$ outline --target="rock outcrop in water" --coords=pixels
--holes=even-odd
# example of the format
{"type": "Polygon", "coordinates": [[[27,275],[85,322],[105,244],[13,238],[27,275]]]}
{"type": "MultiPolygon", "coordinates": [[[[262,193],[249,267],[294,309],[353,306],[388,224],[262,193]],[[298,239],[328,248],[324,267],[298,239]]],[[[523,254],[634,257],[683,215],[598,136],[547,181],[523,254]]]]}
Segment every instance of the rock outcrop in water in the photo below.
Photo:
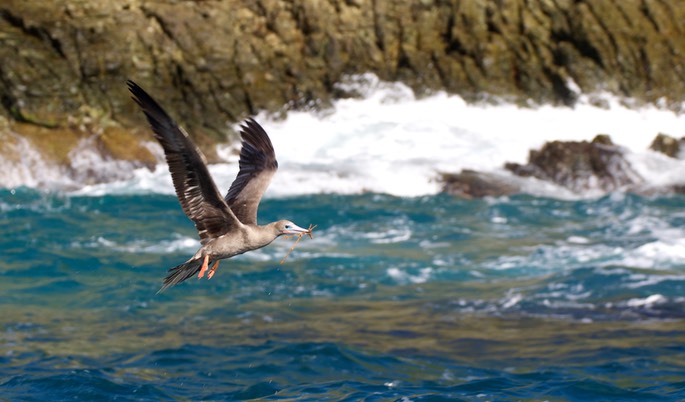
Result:
{"type": "Polygon", "coordinates": [[[506,177],[500,177],[499,175],[467,169],[465,169],[458,173],[442,173],[439,179],[442,183],[442,191],[461,198],[465,198],[469,199],[487,197],[491,196],[494,197],[513,194],[519,192],[520,188],[506,177]]]}
{"type": "Polygon", "coordinates": [[[542,180],[549,181],[575,192],[581,192],[593,189],[609,192],[636,185],[644,181],[625,158],[622,149],[614,145],[608,135],[599,135],[591,142],[555,141],[546,143],[540,150],[531,150],[529,156],[529,162],[525,165],[510,163],[505,164],[505,168],[516,175],[524,177],[535,177],[542,180]]]}
{"type": "Polygon", "coordinates": [[[0,120],[2,140],[11,142],[23,138],[56,163],[63,164],[71,150],[88,137],[99,135],[97,150],[103,158],[121,158],[120,148],[135,150],[122,156],[138,163],[149,164],[152,157],[143,143],[126,138],[110,142],[101,134],[113,128],[143,127],[143,122],[125,90],[125,79],[134,79],[150,91],[183,121],[212,159],[211,145],[224,139],[226,124],[259,111],[279,112],[291,108],[318,108],[326,105],[334,98],[355,95],[337,84],[347,76],[371,71],[383,80],[407,82],[418,94],[443,89],[472,100],[493,96],[523,103],[531,101],[572,104],[580,92],[606,91],[646,102],[659,102],[674,108],[685,100],[685,70],[681,59],[685,51],[685,7],[670,2],[578,1],[407,1],[336,0],[326,1],[248,0],[156,2],[144,0],[64,0],[42,1],[6,0],[0,6],[0,120]],[[37,140],[35,126],[44,131],[37,140]]]}
{"type": "MultiPolygon", "coordinates": [[[[592,141],[554,141],[545,143],[540,150],[530,150],[528,164],[506,163],[504,168],[514,174],[515,178],[499,174],[465,170],[459,173],[442,173],[439,178],[442,183],[442,191],[462,198],[474,198],[515,194],[523,191],[522,182],[516,178],[534,178],[557,185],[577,194],[591,191],[608,192],[624,190],[642,194],[665,193],[685,193],[685,186],[680,185],[661,187],[646,182],[627,160],[624,149],[615,145],[607,135],[599,135],[592,141]]],[[[653,142],[650,148],[671,157],[678,157],[682,141],[660,133],[653,142]]]]}
{"type": "Polygon", "coordinates": [[[658,134],[655,138],[649,148],[655,151],[660,152],[672,158],[677,158],[681,152],[683,142],[685,142],[685,138],[682,138],[679,140],[665,134],[658,134]]]}

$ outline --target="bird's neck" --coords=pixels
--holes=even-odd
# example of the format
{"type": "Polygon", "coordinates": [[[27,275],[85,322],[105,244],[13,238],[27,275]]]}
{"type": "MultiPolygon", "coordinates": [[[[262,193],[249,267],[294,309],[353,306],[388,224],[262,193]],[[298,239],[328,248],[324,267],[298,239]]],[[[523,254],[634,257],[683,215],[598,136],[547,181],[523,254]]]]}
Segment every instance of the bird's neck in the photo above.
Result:
{"type": "Polygon", "coordinates": [[[276,229],[276,223],[272,223],[265,225],[261,226],[257,225],[251,227],[250,230],[251,233],[250,236],[255,244],[259,244],[261,248],[262,247],[267,245],[274,241],[279,235],[279,231],[276,229]]]}

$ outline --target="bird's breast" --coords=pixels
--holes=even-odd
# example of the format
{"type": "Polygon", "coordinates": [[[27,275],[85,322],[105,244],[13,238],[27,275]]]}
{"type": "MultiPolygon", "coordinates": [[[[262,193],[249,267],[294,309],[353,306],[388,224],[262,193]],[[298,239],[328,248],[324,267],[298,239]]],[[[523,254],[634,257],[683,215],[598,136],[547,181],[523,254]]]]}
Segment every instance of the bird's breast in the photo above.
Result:
{"type": "Polygon", "coordinates": [[[205,245],[205,254],[209,254],[216,259],[220,259],[229,258],[253,250],[261,248],[269,244],[273,239],[267,239],[248,230],[243,232],[236,232],[224,235],[212,240],[205,245]]]}

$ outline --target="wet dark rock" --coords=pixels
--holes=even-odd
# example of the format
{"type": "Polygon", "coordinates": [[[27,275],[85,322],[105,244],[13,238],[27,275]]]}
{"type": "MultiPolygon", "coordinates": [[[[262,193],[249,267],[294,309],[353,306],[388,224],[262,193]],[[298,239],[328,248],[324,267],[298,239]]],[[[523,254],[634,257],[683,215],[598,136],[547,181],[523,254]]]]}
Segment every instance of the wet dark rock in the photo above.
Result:
{"type": "MultiPolygon", "coordinates": [[[[603,192],[620,191],[628,191],[640,194],[650,195],[676,193],[685,195],[685,184],[667,185],[655,185],[644,180],[633,168],[625,157],[624,149],[615,145],[607,134],[599,134],[591,141],[554,141],[545,143],[540,150],[530,150],[528,164],[506,163],[504,168],[514,175],[522,178],[531,177],[556,184],[577,193],[582,193],[591,190],[599,190],[603,192]]],[[[515,179],[501,174],[480,172],[471,170],[463,170],[459,173],[442,173],[439,179],[443,183],[442,191],[464,198],[473,198],[506,195],[522,191],[523,184],[515,179]]],[[[671,157],[679,157],[685,137],[679,140],[664,134],[658,134],[649,148],[671,157]]]]}
{"type": "Polygon", "coordinates": [[[529,162],[525,165],[510,163],[505,164],[505,168],[518,176],[533,177],[552,182],[575,192],[597,189],[608,192],[617,190],[641,183],[642,179],[625,158],[623,150],[613,144],[608,136],[600,136],[591,142],[559,141],[548,142],[539,150],[531,150],[529,156],[529,162]]]}
{"type": "Polygon", "coordinates": [[[592,141],[593,145],[594,144],[611,146],[615,145],[608,134],[599,134],[595,136],[595,137],[592,141]]]}
{"type": "Polygon", "coordinates": [[[651,144],[650,149],[664,154],[670,157],[675,158],[679,156],[681,149],[682,144],[685,139],[681,139],[679,140],[665,134],[659,133],[655,138],[651,144]]]}
{"type": "Polygon", "coordinates": [[[459,173],[442,173],[440,179],[443,185],[442,191],[464,198],[477,198],[487,196],[498,196],[512,194],[522,191],[522,183],[515,177],[526,178],[531,177],[558,185],[576,193],[581,193],[594,190],[605,192],[625,190],[648,194],[670,192],[684,192],[685,187],[656,188],[645,182],[641,176],[635,171],[625,157],[623,148],[616,146],[608,135],[600,134],[591,141],[554,141],[545,143],[540,150],[530,150],[528,164],[506,163],[504,167],[515,176],[507,176],[502,174],[463,170],[459,173]]]}
{"type": "Polygon", "coordinates": [[[519,192],[520,188],[505,177],[497,174],[480,172],[472,170],[465,169],[458,173],[445,173],[441,174],[440,180],[442,184],[442,191],[462,198],[480,198],[488,196],[500,196],[513,194],[519,192]]]}

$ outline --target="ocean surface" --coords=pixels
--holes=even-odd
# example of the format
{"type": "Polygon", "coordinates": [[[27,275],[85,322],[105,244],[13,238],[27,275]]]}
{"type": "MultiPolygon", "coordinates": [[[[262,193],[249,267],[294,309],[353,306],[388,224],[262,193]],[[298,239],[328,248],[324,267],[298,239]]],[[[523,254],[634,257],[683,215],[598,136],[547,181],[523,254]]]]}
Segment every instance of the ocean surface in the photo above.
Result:
{"type": "Polygon", "coordinates": [[[192,399],[339,400],[681,400],[685,398],[685,197],[677,196],[650,198],[615,193],[598,199],[571,201],[529,196],[464,201],[441,195],[402,197],[383,195],[317,195],[266,199],[260,217],[267,222],[285,216],[302,225],[318,224],[313,241],[304,237],[282,266],[279,262],[295,240],[280,239],[267,248],[223,262],[212,281],[192,279],[157,296],[166,269],[185,260],[197,247],[194,230],[171,194],[75,196],[19,189],[0,191],[0,304],[0,399],[15,400],[115,399],[120,400],[192,399]]]}
{"type": "MultiPolygon", "coordinates": [[[[278,239],[268,247],[223,262],[212,280],[190,280],[156,295],[168,268],[186,260],[200,246],[192,223],[183,215],[163,165],[154,172],[134,170],[127,179],[102,185],[79,186],[42,165],[10,169],[0,190],[0,400],[133,400],[463,401],[620,401],[685,401],[685,196],[673,195],[640,196],[623,192],[571,194],[547,184],[530,180],[525,194],[467,201],[438,193],[435,172],[472,168],[498,171],[504,161],[525,162],[528,150],[552,139],[588,139],[606,132],[627,150],[635,169],[653,183],[685,183],[683,162],[645,150],[658,131],[682,137],[685,127],[682,116],[654,108],[631,108],[617,104],[605,109],[581,104],[577,108],[476,106],[442,94],[419,100],[409,99],[404,87],[376,83],[363,100],[340,101],[330,114],[293,113],[283,122],[261,117],[274,143],[281,167],[259,211],[261,223],[287,217],[302,227],[315,223],[314,239],[304,238],[281,265],[295,239],[278,239]]],[[[220,188],[226,190],[236,171],[232,147],[226,147],[226,163],[211,166],[220,188]]]]}

